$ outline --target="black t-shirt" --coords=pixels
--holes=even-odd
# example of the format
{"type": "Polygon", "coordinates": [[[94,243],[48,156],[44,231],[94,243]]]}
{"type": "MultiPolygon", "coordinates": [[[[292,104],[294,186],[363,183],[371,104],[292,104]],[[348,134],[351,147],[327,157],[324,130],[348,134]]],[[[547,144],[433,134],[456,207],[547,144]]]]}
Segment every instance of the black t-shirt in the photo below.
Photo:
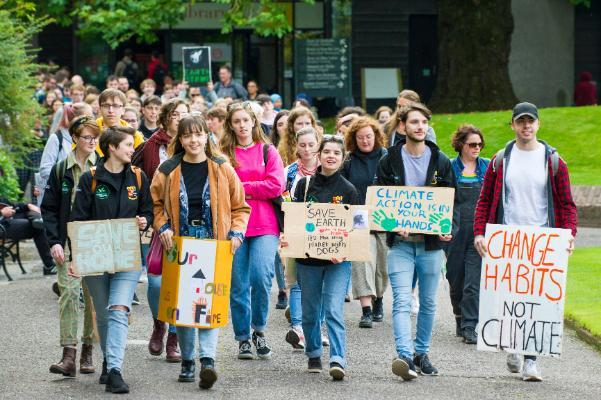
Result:
{"type": "Polygon", "coordinates": [[[158,125],[156,128],[152,129],[146,127],[144,120],[142,119],[140,124],[139,127],[140,132],[144,135],[145,139],[149,139],[159,128],[158,125]]]}
{"type": "Polygon", "coordinates": [[[203,208],[203,203],[202,199],[203,191],[208,175],[208,164],[206,160],[200,163],[190,163],[182,160],[182,173],[187,194],[188,200],[188,221],[196,220],[202,218],[203,208]]]}

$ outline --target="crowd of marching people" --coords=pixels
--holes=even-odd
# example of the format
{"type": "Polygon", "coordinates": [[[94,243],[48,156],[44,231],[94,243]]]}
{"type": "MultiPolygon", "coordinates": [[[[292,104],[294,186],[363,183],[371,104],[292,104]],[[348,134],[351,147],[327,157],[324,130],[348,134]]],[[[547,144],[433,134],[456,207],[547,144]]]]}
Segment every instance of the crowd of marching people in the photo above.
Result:
{"type": "MultiPolygon", "coordinates": [[[[453,158],[443,153],[436,143],[446,135],[436,135],[430,124],[432,114],[415,91],[403,90],[398,96],[395,110],[383,106],[372,116],[360,107],[345,107],[336,115],[335,132],[326,132],[307,96],[299,96],[289,109],[284,109],[280,95],[261,93],[256,81],[249,81],[246,89],[232,79],[230,68],[222,66],[218,82],[202,89],[189,87],[183,82],[141,81],[140,91],[130,87],[127,76],[110,76],[102,92],[65,70],[40,75],[40,86],[35,95],[47,114],[38,127],[39,137],[47,142],[39,157],[39,176],[32,183],[33,203],[2,208],[2,216],[17,234],[35,238],[47,274],[57,273],[61,360],[49,367],[52,373],[75,377],[77,368],[78,323],[82,303],[84,321],[79,362],[79,373],[96,373],[93,357],[94,314],[103,358],[99,381],[111,393],[128,393],[123,368],[130,315],[142,271],[78,277],[69,265],[71,255],[67,222],[135,217],[141,233],[150,229],[166,250],[172,249],[174,235],[230,241],[233,257],[230,303],[231,323],[240,359],[271,359],[273,341],[284,341],[307,354],[309,373],[321,373],[324,347],[329,349],[327,369],[333,380],[343,380],[353,352],[346,347],[345,301],[358,300],[363,311],[356,321],[361,328],[372,329],[384,320],[384,294],[390,285],[393,299],[391,321],[396,352],[391,371],[404,380],[439,375],[430,355],[441,270],[446,270],[458,338],[476,345],[481,258],[486,253],[483,241],[485,223],[517,224],[568,228],[576,235],[576,216],[566,165],[551,146],[537,139],[538,109],[528,102],[516,105],[510,120],[516,139],[490,161],[480,156],[486,135],[473,125],[461,125],[452,135],[453,158]],[[367,188],[372,185],[449,187],[456,189],[451,235],[425,235],[406,232],[370,233],[371,261],[351,262],[344,259],[280,258],[279,250],[288,244],[273,201],[281,196],[286,201],[365,205],[367,188]],[[273,276],[278,283],[277,309],[284,309],[290,325],[285,337],[275,339],[267,330],[273,276]],[[27,212],[42,213],[43,227],[35,227],[27,212]],[[16,223],[20,211],[23,227],[16,223]]],[[[170,326],[158,319],[161,276],[148,273],[148,303],[154,321],[148,321],[150,355],[159,356],[165,351],[167,362],[181,363],[179,382],[194,382],[198,374],[200,388],[211,389],[218,377],[215,361],[220,330],[170,326]]],[[[524,381],[542,381],[536,357],[508,355],[509,371],[522,373],[524,381]]],[[[143,261],[149,247],[143,244],[143,261]]]]}

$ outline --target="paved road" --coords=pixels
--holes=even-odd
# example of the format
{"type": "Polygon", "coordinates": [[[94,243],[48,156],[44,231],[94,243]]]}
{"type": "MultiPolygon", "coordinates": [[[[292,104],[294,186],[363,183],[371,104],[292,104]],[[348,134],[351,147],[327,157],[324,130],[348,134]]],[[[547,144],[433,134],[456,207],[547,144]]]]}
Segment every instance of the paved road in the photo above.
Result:
{"type": "MultiPolygon", "coordinates": [[[[134,307],[134,319],[129,335],[124,375],[133,392],[125,398],[140,399],[170,399],[191,396],[219,398],[269,399],[386,399],[390,398],[463,399],[601,399],[601,355],[579,341],[571,331],[566,331],[562,358],[541,360],[544,383],[525,383],[505,370],[503,354],[476,352],[474,346],[467,346],[453,336],[454,324],[445,285],[441,283],[439,308],[431,352],[431,358],[442,374],[437,377],[421,377],[411,382],[404,382],[391,373],[390,366],[394,351],[390,313],[390,290],[385,297],[385,321],[370,330],[357,328],[360,306],[355,302],[346,305],[348,341],[348,378],[343,382],[332,382],[326,372],[316,376],[305,373],[306,359],[303,353],[293,351],[283,340],[287,327],[283,312],[276,310],[270,313],[268,339],[275,352],[271,361],[241,361],[236,359],[237,348],[230,325],[221,331],[217,363],[219,380],[212,391],[201,393],[196,384],[177,383],[179,365],[168,364],[162,358],[149,355],[146,346],[152,323],[145,295],[146,285],[140,283],[138,293],[143,304],[134,307]]],[[[98,374],[79,376],[75,379],[63,379],[48,372],[49,365],[59,359],[57,307],[56,297],[49,289],[53,279],[41,277],[39,262],[28,262],[28,275],[20,275],[11,267],[15,281],[8,284],[0,274],[0,327],[0,366],[0,399],[97,399],[110,397],[97,382],[98,374]]],[[[99,369],[100,352],[98,346],[95,350],[96,364],[99,369]]]]}

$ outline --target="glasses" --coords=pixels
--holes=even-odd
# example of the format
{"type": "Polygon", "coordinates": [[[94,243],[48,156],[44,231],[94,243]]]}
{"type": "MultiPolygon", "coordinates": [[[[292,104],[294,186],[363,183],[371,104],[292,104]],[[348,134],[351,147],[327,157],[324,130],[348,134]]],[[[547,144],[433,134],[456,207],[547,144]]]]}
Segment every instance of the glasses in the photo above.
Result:
{"type": "Polygon", "coordinates": [[[138,120],[136,119],[127,119],[123,118],[124,121],[131,125],[132,124],[137,124],[138,122],[138,120]]]}
{"type": "Polygon", "coordinates": [[[80,136],[79,139],[84,141],[90,144],[97,142],[98,138],[95,136],[80,136]]]}
{"type": "Polygon", "coordinates": [[[174,113],[171,114],[171,119],[180,119],[185,117],[189,115],[189,113],[172,112],[174,113]]]}
{"type": "Polygon", "coordinates": [[[251,102],[249,101],[245,101],[243,102],[238,102],[232,103],[227,106],[227,111],[231,111],[235,109],[244,109],[249,110],[254,112],[252,109],[251,102]]]}
{"type": "Polygon", "coordinates": [[[190,93],[190,97],[196,97],[200,96],[200,93],[190,93]]]}
{"type": "Polygon", "coordinates": [[[325,143],[329,142],[333,142],[337,143],[344,144],[344,140],[343,137],[338,135],[325,134],[324,133],[322,142],[325,143]]]}
{"type": "Polygon", "coordinates": [[[484,144],[481,142],[476,142],[472,143],[465,143],[465,145],[469,146],[469,148],[473,149],[477,148],[481,148],[480,149],[484,147],[484,144]]]}
{"type": "Polygon", "coordinates": [[[112,108],[116,110],[118,110],[124,107],[122,104],[116,104],[104,103],[99,106],[103,109],[108,110],[112,108]]]}

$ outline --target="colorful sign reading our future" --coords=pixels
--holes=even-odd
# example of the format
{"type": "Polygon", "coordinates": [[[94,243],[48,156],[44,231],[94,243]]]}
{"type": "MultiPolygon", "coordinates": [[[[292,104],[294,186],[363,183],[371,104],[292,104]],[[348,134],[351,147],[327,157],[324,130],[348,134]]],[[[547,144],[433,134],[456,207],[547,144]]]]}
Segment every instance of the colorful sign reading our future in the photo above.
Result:
{"type": "Polygon", "coordinates": [[[174,247],[169,251],[164,251],[163,257],[162,280],[158,319],[173,325],[199,328],[203,329],[221,327],[227,325],[229,305],[231,278],[231,271],[233,258],[230,241],[204,240],[187,237],[173,237],[174,247]]]}
{"type": "Polygon", "coordinates": [[[560,356],[562,348],[564,307],[568,261],[568,250],[571,232],[565,229],[488,224],[486,228],[485,240],[486,256],[482,259],[479,308],[478,338],[477,349],[484,351],[496,351],[503,350],[507,352],[528,355],[560,356]]]}
{"type": "Polygon", "coordinates": [[[284,202],[282,208],[285,213],[284,227],[285,229],[284,236],[289,245],[281,249],[281,255],[285,257],[300,258],[313,258],[329,260],[333,258],[340,259],[344,258],[349,261],[369,261],[370,255],[368,217],[367,207],[324,203],[298,203],[284,202]]]}
{"type": "Polygon", "coordinates": [[[372,186],[367,189],[366,204],[370,207],[369,224],[371,230],[382,231],[396,231],[407,230],[411,233],[430,234],[451,234],[453,214],[454,188],[422,187],[396,186],[372,186]]]}

